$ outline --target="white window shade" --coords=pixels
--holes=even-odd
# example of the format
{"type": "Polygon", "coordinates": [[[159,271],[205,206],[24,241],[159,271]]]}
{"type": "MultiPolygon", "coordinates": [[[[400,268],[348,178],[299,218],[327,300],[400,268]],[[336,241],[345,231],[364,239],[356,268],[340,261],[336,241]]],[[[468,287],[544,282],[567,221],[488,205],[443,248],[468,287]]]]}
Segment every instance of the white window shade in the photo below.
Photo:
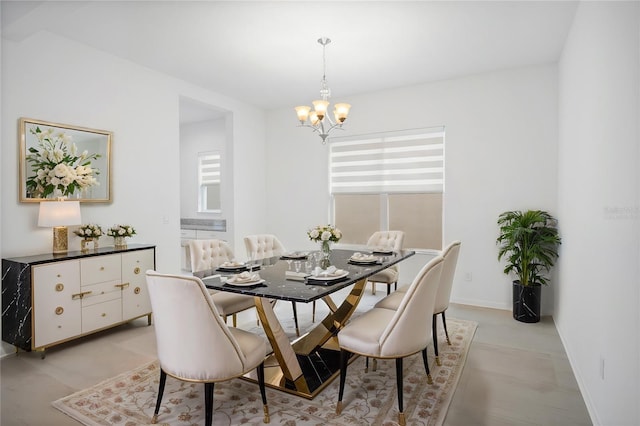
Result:
{"type": "Polygon", "coordinates": [[[198,182],[199,186],[198,207],[198,212],[221,212],[221,154],[217,152],[198,153],[198,182]]]}
{"type": "Polygon", "coordinates": [[[330,189],[332,194],[351,193],[413,193],[417,192],[442,193],[444,182],[444,129],[440,127],[435,129],[424,129],[349,138],[334,138],[330,145],[330,189]]]}
{"type": "Polygon", "coordinates": [[[219,184],[221,175],[220,170],[220,154],[202,154],[198,156],[199,161],[198,170],[199,185],[215,184],[219,184]]]}

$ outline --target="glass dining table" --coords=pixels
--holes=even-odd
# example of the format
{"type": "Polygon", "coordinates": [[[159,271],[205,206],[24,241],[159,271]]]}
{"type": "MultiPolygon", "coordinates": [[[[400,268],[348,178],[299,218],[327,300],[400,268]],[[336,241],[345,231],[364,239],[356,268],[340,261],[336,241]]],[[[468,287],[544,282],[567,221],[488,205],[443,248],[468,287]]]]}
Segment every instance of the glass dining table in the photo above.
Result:
{"type": "MultiPolygon", "coordinates": [[[[336,336],[355,311],[364,291],[367,278],[415,254],[412,250],[403,250],[390,253],[379,254],[357,250],[333,249],[328,263],[336,268],[346,272],[346,276],[336,279],[321,279],[317,281],[303,278],[300,274],[292,274],[292,262],[279,257],[267,258],[256,261],[254,272],[259,274],[260,282],[256,284],[230,284],[228,277],[234,273],[218,269],[193,274],[201,278],[207,288],[241,294],[254,296],[258,316],[273,351],[265,361],[265,379],[267,386],[313,400],[339,373],[339,347],[336,336]],[[307,333],[292,341],[285,333],[274,311],[274,300],[308,303],[322,299],[329,308],[329,313],[307,333]],[[347,296],[338,304],[331,298],[331,294],[348,287],[352,287],[347,296]],[[357,252],[372,255],[361,263],[356,263],[351,259],[357,252]]],[[[255,380],[247,375],[247,380],[255,380]]]]}

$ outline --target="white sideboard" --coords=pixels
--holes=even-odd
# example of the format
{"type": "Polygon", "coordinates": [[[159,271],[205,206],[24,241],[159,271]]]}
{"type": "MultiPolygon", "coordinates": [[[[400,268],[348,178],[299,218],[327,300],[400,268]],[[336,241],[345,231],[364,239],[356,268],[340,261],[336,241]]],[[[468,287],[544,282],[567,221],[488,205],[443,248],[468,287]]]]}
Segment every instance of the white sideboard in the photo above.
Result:
{"type": "Polygon", "coordinates": [[[132,244],[124,248],[104,247],[91,252],[68,252],[65,256],[48,254],[2,260],[2,339],[20,349],[43,351],[48,347],[145,316],[151,325],[151,308],[147,290],[145,272],[149,269],[155,269],[155,246],[132,244]]]}

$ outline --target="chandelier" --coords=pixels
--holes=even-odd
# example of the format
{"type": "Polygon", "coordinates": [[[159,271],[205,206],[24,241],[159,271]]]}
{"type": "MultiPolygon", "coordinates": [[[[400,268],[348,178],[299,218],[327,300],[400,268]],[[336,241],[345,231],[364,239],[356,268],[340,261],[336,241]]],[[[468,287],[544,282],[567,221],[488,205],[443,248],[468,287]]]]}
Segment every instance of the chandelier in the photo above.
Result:
{"type": "Polygon", "coordinates": [[[313,112],[309,106],[296,106],[295,109],[300,123],[299,127],[309,127],[319,134],[322,139],[322,143],[325,144],[330,132],[336,128],[341,128],[348,115],[351,105],[344,103],[335,104],[333,112],[334,120],[327,114],[330,102],[328,100],[331,94],[331,92],[327,84],[326,75],[326,62],[325,55],[326,47],[332,40],[323,37],[316,41],[323,46],[323,73],[320,92],[321,100],[316,100],[312,102],[314,108],[313,112]]]}

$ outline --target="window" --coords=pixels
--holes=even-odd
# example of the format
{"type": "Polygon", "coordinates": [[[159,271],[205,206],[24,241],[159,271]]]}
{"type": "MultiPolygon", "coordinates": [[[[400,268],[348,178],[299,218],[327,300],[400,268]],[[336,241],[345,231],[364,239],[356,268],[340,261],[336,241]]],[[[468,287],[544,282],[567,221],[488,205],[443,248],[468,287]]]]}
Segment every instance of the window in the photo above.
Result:
{"type": "Polygon", "coordinates": [[[198,183],[199,187],[198,200],[198,212],[221,212],[221,156],[219,152],[198,153],[198,183]]]}
{"type": "Polygon", "coordinates": [[[442,249],[442,198],[444,190],[444,127],[332,139],[330,147],[330,189],[333,201],[334,223],[344,232],[343,243],[363,244],[374,231],[391,229],[405,231],[405,247],[432,249],[442,249]]]}

